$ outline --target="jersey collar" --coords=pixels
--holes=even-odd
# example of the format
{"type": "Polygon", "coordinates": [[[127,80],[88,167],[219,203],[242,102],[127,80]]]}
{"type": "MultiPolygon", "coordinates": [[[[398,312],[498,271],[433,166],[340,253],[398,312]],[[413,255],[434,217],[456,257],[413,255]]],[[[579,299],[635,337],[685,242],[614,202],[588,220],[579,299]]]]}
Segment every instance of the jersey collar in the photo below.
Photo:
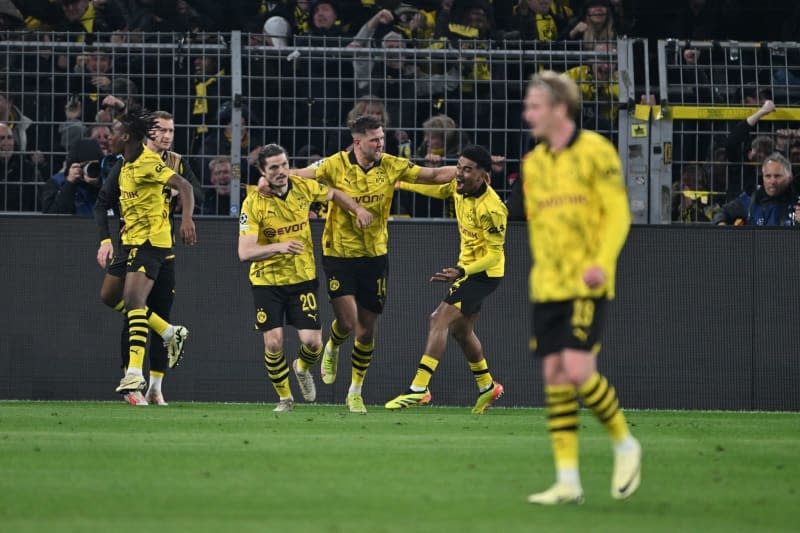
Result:
{"type": "Polygon", "coordinates": [[[351,164],[355,166],[359,166],[366,174],[370,170],[379,166],[381,162],[381,160],[376,161],[372,166],[366,169],[359,164],[355,155],[354,150],[348,151],[348,159],[351,164]]]}
{"type": "Polygon", "coordinates": [[[481,196],[487,191],[488,187],[488,186],[485,182],[473,193],[464,193],[461,195],[465,198],[472,197],[477,198],[481,196]]]}
{"type": "MultiPolygon", "coordinates": [[[[581,130],[576,124],[576,127],[564,148],[561,151],[565,150],[573,146],[577,140],[580,134],[581,130]]],[[[557,154],[550,147],[549,143],[545,142],[546,149],[551,156],[555,156],[557,154]]]]}
{"type": "Polygon", "coordinates": [[[289,193],[292,189],[293,184],[290,178],[288,181],[287,179],[287,189],[285,193],[281,195],[277,195],[276,197],[280,199],[285,201],[288,196],[289,193]]]}

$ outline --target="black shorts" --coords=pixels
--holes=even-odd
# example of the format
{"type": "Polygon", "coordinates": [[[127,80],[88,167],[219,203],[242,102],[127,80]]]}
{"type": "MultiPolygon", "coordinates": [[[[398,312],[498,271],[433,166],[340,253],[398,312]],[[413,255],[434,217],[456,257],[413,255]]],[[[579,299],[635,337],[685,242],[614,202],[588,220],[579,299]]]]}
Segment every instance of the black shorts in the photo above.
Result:
{"type": "Polygon", "coordinates": [[[167,262],[174,260],[175,256],[172,248],[166,248],[154,247],[148,242],[135,246],[127,246],[124,248],[127,257],[126,268],[126,272],[144,272],[149,279],[156,280],[159,276],[160,271],[167,262]]]}
{"type": "Polygon", "coordinates": [[[313,280],[285,286],[252,286],[255,306],[255,329],[261,331],[267,331],[284,326],[284,318],[286,324],[294,326],[298,330],[321,330],[317,298],[318,280],[313,280]]]}
{"type": "Polygon", "coordinates": [[[481,307],[482,301],[492,293],[500,284],[502,277],[488,277],[484,271],[476,274],[460,278],[455,280],[448,290],[448,294],[443,301],[458,308],[463,315],[467,316],[475,314],[479,312],[481,307]]]}
{"type": "Polygon", "coordinates": [[[380,314],[383,309],[387,295],[388,259],[386,255],[373,257],[345,258],[323,256],[323,266],[327,279],[328,295],[331,300],[345,295],[354,295],[357,304],[372,312],[380,314]]]}
{"type": "Polygon", "coordinates": [[[536,303],[532,305],[532,327],[533,333],[530,344],[531,350],[536,356],[541,357],[559,352],[566,348],[588,351],[595,353],[599,352],[602,329],[604,323],[607,302],[606,298],[584,298],[564,301],[536,303]]]}
{"type": "Polygon", "coordinates": [[[117,253],[113,256],[111,261],[106,268],[106,273],[109,275],[120,278],[124,278],[127,271],[127,263],[128,257],[124,249],[121,253],[117,253]]]}

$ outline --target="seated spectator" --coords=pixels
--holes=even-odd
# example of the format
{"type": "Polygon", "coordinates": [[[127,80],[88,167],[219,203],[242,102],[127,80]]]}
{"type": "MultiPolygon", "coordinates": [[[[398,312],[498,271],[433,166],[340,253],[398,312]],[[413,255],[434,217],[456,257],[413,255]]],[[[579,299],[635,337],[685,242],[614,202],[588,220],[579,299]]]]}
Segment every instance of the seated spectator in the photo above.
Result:
{"type": "Polygon", "coordinates": [[[294,168],[304,168],[313,164],[320,160],[324,157],[321,150],[313,145],[303,145],[296,153],[294,157],[294,168]]]}
{"type": "Polygon", "coordinates": [[[752,192],[756,185],[756,173],[757,167],[764,159],[768,155],[774,151],[774,143],[770,137],[758,136],[750,141],[748,151],[744,154],[743,147],[744,143],[748,141],[751,133],[760,120],[765,116],[775,111],[776,107],[772,100],[767,100],[757,111],[735,125],[725,141],[725,146],[728,158],[731,163],[740,164],[744,163],[739,173],[733,172],[729,174],[730,184],[734,188],[729,190],[729,195],[735,190],[752,192]]]}
{"type": "Polygon", "coordinates": [[[95,33],[106,33],[121,29],[126,27],[125,12],[117,0],[104,0],[100,1],[84,0],[66,0],[52,1],[47,2],[19,1],[14,3],[24,17],[35,17],[39,25],[38,29],[51,29],[62,34],[69,33],[74,34],[75,42],[93,42],[95,33]]]}
{"type": "Polygon", "coordinates": [[[632,36],[637,21],[625,9],[623,5],[623,0],[608,0],[611,7],[611,15],[613,19],[613,26],[618,36],[632,36]]]}
{"type": "Polygon", "coordinates": [[[762,185],[753,192],[743,191],[738,198],[723,205],[720,211],[714,215],[712,222],[718,225],[755,225],[762,226],[766,225],[789,226],[794,225],[795,212],[800,210],[797,205],[798,195],[793,184],[793,177],[790,162],[782,155],[778,153],[773,153],[765,158],[762,163],[762,185]]]}
{"type": "Polygon", "coordinates": [[[685,223],[700,222],[710,222],[716,212],[720,209],[711,191],[707,190],[707,176],[704,168],[695,164],[684,165],[681,175],[681,179],[673,184],[672,209],[672,221],[685,223]]]}
{"type": "Polygon", "coordinates": [[[101,161],[104,156],[99,144],[95,139],[84,138],[73,144],[68,155],[64,169],[53,176],[44,184],[42,191],[42,212],[52,214],[73,214],[81,216],[93,216],[95,203],[101,186],[101,161]]]}
{"type": "Polygon", "coordinates": [[[4,123],[0,123],[0,211],[36,211],[36,191],[39,179],[38,169],[34,163],[17,151],[12,129],[4,123]]]}
{"type": "Polygon", "coordinates": [[[568,33],[568,38],[572,40],[581,40],[585,43],[592,44],[596,41],[611,41],[616,39],[616,30],[614,24],[614,20],[611,14],[611,7],[608,0],[588,0],[584,5],[584,10],[585,14],[584,18],[573,27],[568,33]]]}

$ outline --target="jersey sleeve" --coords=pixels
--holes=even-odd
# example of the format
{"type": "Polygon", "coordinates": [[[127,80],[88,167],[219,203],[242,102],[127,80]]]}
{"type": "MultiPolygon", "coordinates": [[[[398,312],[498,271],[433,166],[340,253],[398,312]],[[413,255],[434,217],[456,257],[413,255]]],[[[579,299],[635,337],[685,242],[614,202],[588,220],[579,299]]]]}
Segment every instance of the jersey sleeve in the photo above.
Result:
{"type": "Polygon", "coordinates": [[[148,159],[146,164],[148,165],[147,172],[143,172],[141,182],[146,182],[157,183],[165,185],[172,176],[176,174],[174,170],[169,167],[166,163],[156,156],[154,159],[148,159]]]}
{"type": "Polygon", "coordinates": [[[413,192],[437,199],[443,199],[450,198],[455,191],[455,180],[446,184],[431,184],[411,183],[403,181],[399,182],[400,189],[413,192]]]}
{"type": "Polygon", "coordinates": [[[626,191],[622,174],[622,165],[615,149],[609,142],[603,142],[594,155],[594,163],[596,170],[595,186],[602,206],[603,216],[599,239],[600,247],[595,261],[608,272],[613,269],[626,238],[630,227],[631,219],[626,191]]]}
{"type": "Polygon", "coordinates": [[[403,158],[396,158],[395,167],[398,176],[398,180],[402,182],[415,183],[417,180],[422,168],[411,161],[403,158]]]}
{"type": "Polygon", "coordinates": [[[241,207],[241,213],[239,219],[239,235],[241,236],[258,235],[259,224],[255,214],[254,205],[254,194],[249,194],[246,198],[241,207]]]}
{"type": "Polygon", "coordinates": [[[479,217],[479,223],[482,229],[487,253],[477,261],[464,267],[465,274],[469,275],[489,270],[503,259],[504,246],[507,228],[507,209],[502,203],[498,202],[487,205],[482,211],[479,217]]]}
{"type": "Polygon", "coordinates": [[[309,166],[315,170],[315,179],[318,181],[324,181],[328,183],[333,183],[333,178],[336,174],[338,166],[335,160],[338,154],[335,155],[323,158],[309,166]]]}
{"type": "Polygon", "coordinates": [[[312,202],[326,202],[328,199],[328,195],[330,191],[330,187],[328,185],[312,180],[302,180],[303,185],[307,188],[309,200],[312,202]]]}

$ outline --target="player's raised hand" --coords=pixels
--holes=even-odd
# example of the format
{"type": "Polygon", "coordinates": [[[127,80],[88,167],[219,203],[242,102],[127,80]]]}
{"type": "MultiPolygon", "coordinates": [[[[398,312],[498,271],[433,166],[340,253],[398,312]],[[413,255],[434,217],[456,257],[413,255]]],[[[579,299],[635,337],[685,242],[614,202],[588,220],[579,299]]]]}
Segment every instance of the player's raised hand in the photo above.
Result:
{"type": "Polygon", "coordinates": [[[368,226],[371,222],[373,217],[371,213],[363,207],[359,206],[355,213],[356,217],[356,222],[359,228],[364,228],[368,226]]]}
{"type": "Polygon", "coordinates": [[[429,282],[450,282],[456,279],[460,276],[460,271],[456,268],[445,268],[434,274],[430,279],[429,282]]]}
{"type": "Polygon", "coordinates": [[[183,217],[180,227],[180,232],[182,240],[185,244],[191,246],[197,243],[197,239],[195,226],[193,220],[189,217],[183,217]]]}
{"type": "Polygon", "coordinates": [[[97,261],[101,268],[106,268],[106,267],[113,257],[113,244],[110,242],[100,243],[97,253],[97,261]]]}

